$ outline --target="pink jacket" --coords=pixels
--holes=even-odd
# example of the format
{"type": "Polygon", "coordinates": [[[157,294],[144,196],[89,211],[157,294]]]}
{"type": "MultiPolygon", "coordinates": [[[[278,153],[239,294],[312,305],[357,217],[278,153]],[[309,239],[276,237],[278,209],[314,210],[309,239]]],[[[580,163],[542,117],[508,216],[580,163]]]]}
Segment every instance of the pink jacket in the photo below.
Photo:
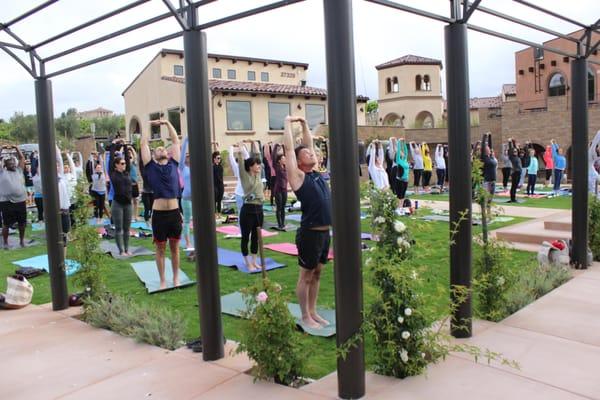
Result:
{"type": "Polygon", "coordinates": [[[543,158],[545,165],[545,169],[553,169],[554,166],[552,154],[552,150],[551,146],[547,145],[544,153],[543,158]]]}

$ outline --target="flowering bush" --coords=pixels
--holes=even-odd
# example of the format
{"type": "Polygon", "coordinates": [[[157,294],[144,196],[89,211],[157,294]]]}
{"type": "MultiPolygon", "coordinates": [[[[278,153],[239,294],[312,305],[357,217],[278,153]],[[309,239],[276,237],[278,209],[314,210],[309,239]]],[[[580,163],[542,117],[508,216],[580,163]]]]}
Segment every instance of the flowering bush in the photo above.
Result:
{"type": "Polygon", "coordinates": [[[373,189],[371,192],[372,230],[373,234],[377,239],[376,245],[373,249],[377,251],[391,254],[396,253],[400,254],[400,258],[403,260],[409,257],[413,241],[410,236],[405,224],[397,218],[399,218],[396,212],[397,198],[391,191],[385,191],[373,189]]]}
{"type": "Polygon", "coordinates": [[[253,373],[256,379],[266,380],[272,379],[279,383],[288,385],[296,381],[304,372],[306,357],[306,348],[301,345],[300,336],[296,331],[296,323],[288,309],[286,300],[281,292],[281,286],[266,279],[261,279],[260,283],[242,290],[247,306],[245,317],[249,319],[249,323],[243,325],[240,343],[236,352],[247,352],[248,356],[256,363],[253,373]]]}

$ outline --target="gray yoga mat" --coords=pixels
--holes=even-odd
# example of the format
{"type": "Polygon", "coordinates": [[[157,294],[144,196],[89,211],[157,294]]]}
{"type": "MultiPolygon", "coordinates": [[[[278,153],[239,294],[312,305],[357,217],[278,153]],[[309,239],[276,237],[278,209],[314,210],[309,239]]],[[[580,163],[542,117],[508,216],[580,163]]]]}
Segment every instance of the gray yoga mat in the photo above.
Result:
{"type": "MultiPolygon", "coordinates": [[[[131,263],[131,265],[138,277],[144,284],[149,294],[168,290],[176,288],[173,284],[172,267],[171,260],[167,258],[165,260],[165,274],[167,286],[165,289],[160,289],[160,281],[157,267],[155,261],[148,261],[131,263]]],[[[181,268],[179,272],[180,285],[176,287],[184,287],[196,283],[188,277],[181,268]]]]}
{"type": "MultiPolygon", "coordinates": [[[[310,328],[304,325],[301,320],[301,314],[299,305],[294,303],[288,303],[288,309],[295,319],[298,326],[306,333],[310,335],[324,337],[330,337],[336,335],[335,310],[323,309],[318,308],[317,313],[331,323],[330,325],[318,329],[310,328]]],[[[234,292],[227,295],[221,296],[221,309],[222,313],[238,317],[242,317],[246,307],[242,293],[238,292],[234,292]]]]}
{"type": "MultiPolygon", "coordinates": [[[[298,225],[294,224],[286,224],[284,228],[284,231],[287,232],[296,231],[299,227],[298,225]]],[[[277,230],[278,225],[276,223],[266,222],[264,224],[264,228],[270,229],[277,230]]]]}
{"type": "Polygon", "coordinates": [[[154,255],[155,252],[144,247],[138,246],[129,246],[129,252],[133,254],[129,256],[124,256],[119,254],[118,248],[115,242],[103,241],[100,244],[100,249],[114,258],[119,259],[127,259],[138,256],[145,256],[154,255]]]}

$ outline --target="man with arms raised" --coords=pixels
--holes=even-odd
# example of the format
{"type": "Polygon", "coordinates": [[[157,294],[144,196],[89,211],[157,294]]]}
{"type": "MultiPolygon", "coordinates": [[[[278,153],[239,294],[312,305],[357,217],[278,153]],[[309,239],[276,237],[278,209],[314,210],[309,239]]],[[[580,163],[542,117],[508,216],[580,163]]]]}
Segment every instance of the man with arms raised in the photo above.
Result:
{"type": "Polygon", "coordinates": [[[12,154],[4,159],[4,165],[0,167],[0,212],[2,213],[3,221],[2,233],[3,239],[3,248],[8,249],[8,244],[9,228],[16,223],[19,231],[19,242],[21,247],[25,247],[24,238],[27,220],[27,208],[26,204],[27,196],[23,171],[25,167],[25,157],[17,146],[9,146],[5,145],[1,147],[12,154]],[[18,163],[12,155],[14,151],[18,159],[18,163]]]}
{"type": "Polygon", "coordinates": [[[330,200],[330,190],[321,174],[314,169],[318,166],[313,144],[313,139],[305,118],[288,116],[285,121],[284,141],[288,182],[301,204],[302,217],[301,225],[296,234],[296,243],[298,250],[298,259],[300,270],[296,291],[300,305],[303,323],[312,328],[319,328],[330,323],[317,314],[316,307],[322,269],[327,262],[330,244],[331,207],[330,200]],[[295,148],[292,127],[295,122],[300,124],[302,131],[302,144],[295,148]]]}
{"type": "Polygon", "coordinates": [[[148,130],[143,130],[140,143],[141,156],[146,179],[145,183],[151,187],[154,193],[154,199],[152,215],[152,224],[153,238],[156,248],[156,261],[160,279],[160,289],[167,288],[165,276],[165,263],[166,243],[169,242],[172,260],[173,282],[174,287],[179,286],[179,267],[180,263],[179,252],[179,243],[182,231],[182,217],[179,209],[178,198],[180,190],[179,182],[178,167],[180,160],[180,142],[176,131],[169,121],[159,120],[151,121],[151,125],[166,125],[168,129],[172,147],[168,150],[164,147],[157,147],[152,157],[149,145],[149,134],[148,130]],[[169,158],[169,150],[172,154],[169,158]]]}

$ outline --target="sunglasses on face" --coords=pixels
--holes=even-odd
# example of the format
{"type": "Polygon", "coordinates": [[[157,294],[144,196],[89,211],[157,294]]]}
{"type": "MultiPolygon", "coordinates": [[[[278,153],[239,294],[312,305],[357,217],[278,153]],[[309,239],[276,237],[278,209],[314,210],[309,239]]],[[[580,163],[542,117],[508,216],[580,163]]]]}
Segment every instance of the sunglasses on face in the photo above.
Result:
{"type": "Polygon", "coordinates": [[[126,165],[126,163],[124,162],[120,162],[117,164],[122,165],[126,165]]]}

